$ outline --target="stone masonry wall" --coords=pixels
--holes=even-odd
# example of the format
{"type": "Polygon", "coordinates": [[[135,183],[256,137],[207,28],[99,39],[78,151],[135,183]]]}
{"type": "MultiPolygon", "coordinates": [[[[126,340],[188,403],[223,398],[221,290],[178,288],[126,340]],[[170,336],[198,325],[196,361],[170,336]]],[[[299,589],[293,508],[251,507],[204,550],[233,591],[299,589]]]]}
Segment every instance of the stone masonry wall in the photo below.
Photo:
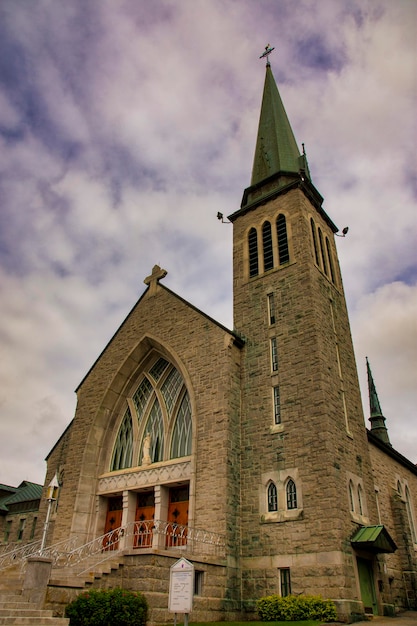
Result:
{"type": "Polygon", "coordinates": [[[264,557],[281,556],[279,567],[290,567],[297,589],[316,591],[335,598],[359,599],[349,539],[355,527],[350,514],[347,484],[350,473],[356,476],[362,483],[366,501],[366,510],[362,521],[377,520],[372,476],[350,329],[332,233],[329,227],[300,190],[294,189],[241,216],[234,223],[234,297],[235,327],[245,338],[242,384],[242,548],[247,598],[253,593],[260,595],[279,585],[277,568],[264,565],[264,557]],[[260,234],[263,221],[268,218],[273,226],[279,212],[286,215],[290,252],[290,263],[250,279],[245,274],[247,259],[247,234],[254,225],[260,234]],[[286,477],[296,478],[299,511],[292,516],[282,512],[274,522],[269,515],[269,523],[262,523],[261,500],[265,500],[268,475],[284,490],[286,477]],[[310,219],[311,215],[330,239],[337,278],[336,287],[315,264],[311,240],[310,219]],[[282,423],[278,428],[273,426],[272,389],[276,384],[280,386],[282,423]],[[278,373],[270,372],[270,337],[276,337],[278,345],[278,373]],[[276,322],[271,327],[268,320],[267,295],[274,293],[276,322]],[[310,557],[314,565],[301,564],[294,556],[303,554],[310,557]],[[319,565],[320,555],[333,554],[326,565],[319,565]],[[256,585],[253,579],[258,569],[256,585]]]}
{"type": "Polygon", "coordinates": [[[377,490],[381,522],[385,526],[397,545],[397,550],[392,554],[380,555],[380,569],[386,581],[383,596],[385,602],[393,604],[397,607],[406,608],[417,608],[417,543],[413,538],[405,501],[405,485],[409,487],[410,501],[415,529],[417,533],[416,523],[417,517],[417,471],[412,471],[404,464],[393,458],[371,443],[370,449],[374,474],[375,486],[377,490]],[[398,482],[402,487],[402,495],[398,491],[398,482]]]}

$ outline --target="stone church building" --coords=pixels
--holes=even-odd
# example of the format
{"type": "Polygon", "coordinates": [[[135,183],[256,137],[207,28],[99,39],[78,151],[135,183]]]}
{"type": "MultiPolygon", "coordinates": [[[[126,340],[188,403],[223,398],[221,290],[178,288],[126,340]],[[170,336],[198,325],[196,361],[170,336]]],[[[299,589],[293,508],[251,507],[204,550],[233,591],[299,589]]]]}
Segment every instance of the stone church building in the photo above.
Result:
{"type": "MultiPolygon", "coordinates": [[[[183,555],[195,566],[195,594],[191,621],[254,618],[255,599],[271,594],[320,594],[335,601],[340,618],[348,620],[363,612],[380,614],[417,606],[417,467],[392,447],[368,363],[371,428],[366,430],[343,286],[334,236],[339,231],[322,206],[323,198],[313,184],[304,151],[299,151],[268,61],[250,186],[244,191],[241,207],[228,217],[233,226],[233,295],[234,331],[226,328],[164,285],[166,271],[156,266],[145,280],[146,290],[77,388],[78,401],[74,419],[49,454],[46,486],[56,476],[60,485],[48,532],[48,546],[72,537],[80,546],[100,536],[100,552],[124,561],[109,583],[143,591],[150,602],[152,620],[159,622],[173,619],[167,611],[170,566],[183,555]]],[[[45,515],[47,503],[43,498],[40,512],[45,515]]]]}

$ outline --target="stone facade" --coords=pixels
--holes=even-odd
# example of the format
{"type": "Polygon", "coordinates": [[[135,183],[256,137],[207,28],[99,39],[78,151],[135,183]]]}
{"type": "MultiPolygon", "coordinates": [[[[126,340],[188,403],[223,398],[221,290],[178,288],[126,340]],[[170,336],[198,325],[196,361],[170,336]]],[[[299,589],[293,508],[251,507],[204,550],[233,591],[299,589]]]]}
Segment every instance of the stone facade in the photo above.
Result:
{"type": "MultiPolygon", "coordinates": [[[[110,532],[123,554],[123,566],[101,583],[142,591],[150,598],[152,622],[167,622],[169,567],[184,553],[197,571],[193,620],[252,618],[256,599],[268,594],[319,594],[336,602],[340,618],[347,620],[365,612],[381,613],[415,605],[417,468],[365,429],[355,359],[334,236],[337,229],[321,207],[322,198],[309,179],[305,155],[286,154],[287,170],[274,171],[245,190],[241,208],[229,217],[233,224],[234,331],[228,330],[161,284],[166,272],[157,266],[145,280],[147,289],[80,384],[75,418],[49,455],[46,485],[57,475],[60,486],[47,543],[74,538],[81,544],[110,532]],[[357,539],[359,529],[365,530],[365,539],[357,539]]],[[[277,155],[265,155],[263,138],[258,139],[256,164],[280,163],[280,140],[292,132],[285,119],[279,129],[279,114],[268,127],[268,109],[279,96],[267,66],[268,91],[264,92],[262,127],[278,134],[277,155]]],[[[50,583],[47,602],[56,607],[72,597],[50,583]]],[[[101,540],[103,552],[108,549],[108,535],[101,540]]]]}

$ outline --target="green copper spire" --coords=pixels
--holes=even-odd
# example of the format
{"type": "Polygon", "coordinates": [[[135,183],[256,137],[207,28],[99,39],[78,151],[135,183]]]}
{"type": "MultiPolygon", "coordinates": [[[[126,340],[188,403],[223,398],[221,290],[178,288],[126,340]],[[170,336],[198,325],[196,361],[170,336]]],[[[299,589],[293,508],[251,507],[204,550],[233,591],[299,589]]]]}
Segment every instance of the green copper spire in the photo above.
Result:
{"type": "Polygon", "coordinates": [[[274,78],[268,58],[273,49],[268,45],[260,58],[267,57],[266,73],[261,108],[257,138],[250,186],[244,190],[240,209],[229,216],[229,220],[233,222],[239,217],[249,211],[254,211],[260,206],[282,194],[298,189],[306,196],[309,201],[335,233],[338,229],[323,209],[323,198],[312,183],[304,147],[300,153],[274,78]]]}
{"type": "Polygon", "coordinates": [[[369,363],[367,356],[366,358],[368,385],[370,412],[371,432],[386,444],[391,445],[385,423],[385,417],[383,416],[376,389],[373,379],[369,363]]]}
{"type": "Polygon", "coordinates": [[[259,183],[272,175],[280,172],[298,175],[301,169],[309,176],[307,162],[304,154],[300,154],[297,144],[272,73],[269,61],[266,66],[266,73],[255,154],[252,173],[251,186],[259,183]]]}

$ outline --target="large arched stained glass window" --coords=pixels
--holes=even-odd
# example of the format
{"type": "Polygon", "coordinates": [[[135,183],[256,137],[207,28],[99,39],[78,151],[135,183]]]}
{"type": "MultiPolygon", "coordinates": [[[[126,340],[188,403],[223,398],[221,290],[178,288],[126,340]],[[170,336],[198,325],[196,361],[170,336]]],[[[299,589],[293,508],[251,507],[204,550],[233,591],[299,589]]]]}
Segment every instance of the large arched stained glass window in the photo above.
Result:
{"type": "Polygon", "coordinates": [[[128,407],[120,427],[113,454],[111,465],[111,471],[123,469],[132,465],[133,436],[132,429],[132,416],[128,407]]]}
{"type": "Polygon", "coordinates": [[[140,463],[143,462],[145,454],[144,446],[145,438],[150,437],[149,442],[149,449],[148,453],[150,457],[151,462],[163,461],[164,443],[164,427],[161,408],[160,404],[157,398],[155,398],[145,427],[143,439],[141,447],[140,463]]]}
{"type": "Polygon", "coordinates": [[[110,471],[117,471],[128,467],[144,465],[190,455],[192,451],[192,418],[190,397],[183,376],[173,364],[163,357],[159,357],[142,370],[138,385],[128,401],[131,411],[127,408],[118,432],[110,465],[110,471]]]}
{"type": "Polygon", "coordinates": [[[186,393],[183,398],[180,405],[177,416],[172,437],[171,446],[171,452],[170,457],[175,458],[191,455],[191,439],[192,433],[191,408],[188,393],[186,393]]]}

